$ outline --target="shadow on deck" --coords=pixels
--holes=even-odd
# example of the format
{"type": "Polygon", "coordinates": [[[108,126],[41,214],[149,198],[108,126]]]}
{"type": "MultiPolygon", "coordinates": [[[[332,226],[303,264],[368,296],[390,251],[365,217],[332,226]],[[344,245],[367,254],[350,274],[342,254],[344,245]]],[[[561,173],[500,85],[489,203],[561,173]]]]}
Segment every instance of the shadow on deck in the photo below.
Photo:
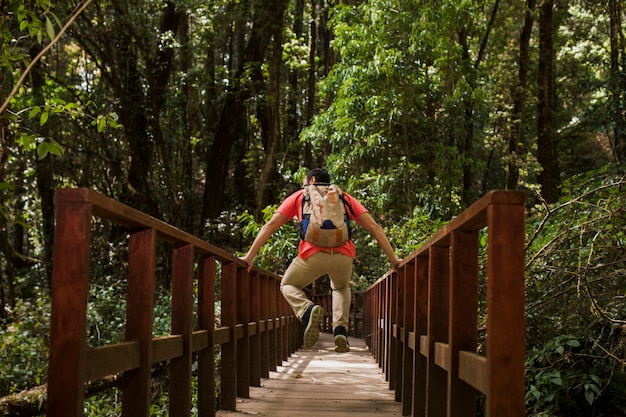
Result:
{"type": "Polygon", "coordinates": [[[261,387],[250,387],[250,398],[237,398],[237,412],[219,410],[216,416],[239,416],[250,415],[283,417],[330,416],[336,417],[369,415],[376,416],[400,416],[402,405],[394,400],[394,392],[390,390],[383,374],[362,339],[350,338],[351,352],[344,354],[335,354],[332,334],[322,333],[316,347],[309,349],[301,349],[295,353],[274,372],[270,372],[270,378],[261,380],[261,387]]]}

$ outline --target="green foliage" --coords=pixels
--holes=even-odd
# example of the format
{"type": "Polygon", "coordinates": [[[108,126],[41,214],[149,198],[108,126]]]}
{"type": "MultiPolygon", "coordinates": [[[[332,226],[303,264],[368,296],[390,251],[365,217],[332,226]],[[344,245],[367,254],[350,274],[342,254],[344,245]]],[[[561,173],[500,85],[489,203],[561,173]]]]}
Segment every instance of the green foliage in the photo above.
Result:
{"type": "Polygon", "coordinates": [[[0,329],[0,397],[18,392],[45,383],[47,378],[48,345],[50,308],[49,299],[39,291],[39,296],[32,300],[20,300],[17,304],[13,313],[15,317],[19,317],[19,321],[15,321],[0,329]]]}
{"type": "Polygon", "coordinates": [[[531,228],[528,251],[527,286],[527,405],[530,415],[601,415],[626,409],[625,399],[623,346],[626,341],[626,305],[623,300],[626,293],[626,240],[623,235],[626,228],[626,176],[608,165],[600,170],[579,175],[566,182],[562,188],[563,198],[553,207],[535,207],[528,223],[531,228]]]}
{"type": "MultiPolygon", "coordinates": [[[[275,232],[265,245],[260,250],[255,259],[255,265],[261,268],[281,274],[285,271],[291,261],[298,254],[299,234],[299,230],[295,223],[288,223],[275,232]]],[[[247,212],[247,211],[240,215],[239,221],[243,226],[243,233],[245,238],[253,239],[258,233],[263,224],[271,218],[278,206],[276,205],[271,205],[262,210],[263,216],[263,220],[261,224],[257,223],[253,215],[247,212]]]]}

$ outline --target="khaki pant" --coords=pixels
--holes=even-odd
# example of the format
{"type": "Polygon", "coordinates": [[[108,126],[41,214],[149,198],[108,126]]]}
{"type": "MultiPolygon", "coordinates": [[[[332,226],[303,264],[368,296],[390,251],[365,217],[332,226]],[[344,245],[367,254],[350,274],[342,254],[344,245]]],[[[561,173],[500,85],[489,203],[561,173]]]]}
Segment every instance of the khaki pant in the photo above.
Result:
{"type": "Polygon", "coordinates": [[[347,330],[349,329],[349,314],[351,302],[351,293],[349,284],[352,272],[352,258],[337,252],[333,253],[317,252],[305,260],[298,257],[294,259],[283,276],[281,283],[281,290],[283,295],[300,321],[306,310],[312,303],[307,297],[303,290],[307,286],[325,274],[329,275],[331,282],[332,293],[333,327],[342,326],[347,330]]]}

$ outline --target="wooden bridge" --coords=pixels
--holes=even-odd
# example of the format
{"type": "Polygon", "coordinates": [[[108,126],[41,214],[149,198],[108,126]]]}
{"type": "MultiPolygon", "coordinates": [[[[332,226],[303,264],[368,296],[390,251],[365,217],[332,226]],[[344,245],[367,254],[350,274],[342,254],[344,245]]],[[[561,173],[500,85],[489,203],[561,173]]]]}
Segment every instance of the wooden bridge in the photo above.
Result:
{"type": "MultiPolygon", "coordinates": [[[[475,416],[480,403],[487,416],[523,417],[524,413],[524,193],[492,191],[443,228],[403,262],[398,271],[390,271],[355,300],[350,332],[363,336],[363,341],[351,339],[355,352],[337,356],[322,343],[311,350],[300,349],[302,327],[280,295],[278,275],[255,268],[250,273],[238,258],[193,236],[88,189],[62,189],[57,191],[47,411],[47,416],[83,416],[85,383],[112,375],[122,375],[123,416],[148,416],[150,407],[151,370],[156,363],[166,363],[169,368],[169,416],[190,416],[193,408],[199,416],[213,416],[245,409],[251,414],[302,416],[359,414],[433,416],[475,416]],[[125,342],[95,347],[87,346],[86,330],[90,272],[92,223],[94,218],[121,226],[128,231],[127,301],[125,342]],[[171,335],[153,337],[153,312],[157,242],[167,243],[172,259],[171,335]],[[219,409],[216,394],[216,348],[220,350],[219,409]],[[214,306],[218,295],[221,303],[220,327],[215,326],[214,306]],[[312,363],[325,362],[332,365],[315,372],[312,363]],[[290,379],[315,379],[318,383],[304,385],[290,379]],[[357,371],[348,371],[355,361],[363,361],[357,371]],[[290,397],[301,407],[284,407],[290,397]],[[332,407],[318,403],[335,397],[332,407]],[[333,360],[324,359],[326,350],[333,360]]],[[[330,295],[315,295],[316,303],[327,304],[330,295]]],[[[327,319],[323,331],[331,325],[327,319]]]]}

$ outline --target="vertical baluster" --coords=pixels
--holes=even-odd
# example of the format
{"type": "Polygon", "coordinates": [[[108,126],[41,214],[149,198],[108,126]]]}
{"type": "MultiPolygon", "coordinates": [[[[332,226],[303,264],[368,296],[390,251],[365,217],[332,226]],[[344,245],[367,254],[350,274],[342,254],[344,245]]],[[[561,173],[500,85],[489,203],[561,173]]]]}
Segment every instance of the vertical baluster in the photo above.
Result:
{"type": "Polygon", "coordinates": [[[524,307],[525,299],[524,274],[524,207],[520,205],[493,204],[488,207],[487,316],[487,345],[489,384],[489,391],[487,395],[487,416],[522,417],[525,411],[524,403],[525,389],[524,377],[525,329],[524,307]]]}
{"type": "Polygon", "coordinates": [[[404,276],[404,290],[403,294],[404,300],[404,308],[403,315],[404,329],[403,333],[404,339],[402,351],[403,362],[402,375],[403,379],[402,386],[402,394],[401,399],[403,408],[403,415],[410,415],[412,411],[413,375],[413,369],[414,365],[413,356],[413,352],[409,346],[409,334],[414,332],[414,321],[415,265],[414,261],[403,266],[402,269],[404,276]]]}
{"type": "Polygon", "coordinates": [[[92,209],[91,204],[68,202],[60,199],[61,190],[57,191],[56,223],[53,262],[50,337],[48,379],[48,391],[47,416],[79,417],[83,415],[84,383],[86,360],[86,315],[89,286],[89,267],[91,236],[91,225],[92,209]]]}
{"type": "Polygon", "coordinates": [[[447,377],[446,371],[435,364],[435,343],[440,342],[447,342],[448,330],[449,296],[448,292],[449,276],[449,251],[447,247],[430,247],[429,276],[428,334],[427,402],[426,403],[428,417],[446,417],[447,377]]]}
{"type": "Polygon", "coordinates": [[[170,384],[169,389],[170,393],[169,416],[189,416],[191,409],[191,373],[192,353],[191,338],[192,334],[193,278],[194,246],[189,244],[174,250],[172,269],[172,314],[171,333],[183,335],[183,349],[182,356],[171,360],[170,365],[170,384]]]}
{"type": "Polygon", "coordinates": [[[129,240],[128,257],[126,316],[126,322],[125,337],[127,341],[140,341],[140,367],[124,373],[123,384],[123,401],[122,414],[126,416],[149,416],[151,394],[152,340],[154,297],[155,269],[156,241],[156,232],[153,228],[132,233],[129,240]]]}
{"type": "Polygon", "coordinates": [[[448,408],[450,416],[461,416],[474,417],[476,413],[476,390],[459,378],[459,351],[463,350],[472,352],[476,352],[477,338],[478,280],[478,232],[460,232],[456,231],[451,233],[450,310],[450,319],[449,340],[450,368],[448,374],[448,408]]]}
{"type": "Polygon", "coordinates": [[[236,265],[232,262],[227,262],[222,264],[221,285],[221,318],[222,326],[229,327],[230,341],[222,345],[221,360],[221,409],[232,411],[236,411],[237,387],[237,341],[236,337],[237,313],[236,307],[237,291],[236,265]]]}
{"type": "Polygon", "coordinates": [[[270,364],[270,330],[271,322],[270,317],[269,294],[269,282],[270,278],[265,274],[261,275],[260,290],[260,299],[261,303],[260,306],[261,310],[260,314],[264,324],[263,332],[261,334],[261,377],[265,378],[269,378],[270,364]]]}
{"type": "Polygon", "coordinates": [[[421,256],[415,259],[416,263],[415,268],[414,305],[415,347],[413,352],[414,356],[413,393],[413,416],[418,417],[424,417],[426,413],[427,373],[428,359],[422,354],[421,347],[422,337],[427,337],[428,329],[428,300],[429,288],[428,284],[429,268],[429,257],[421,256]]]}
{"type": "Polygon", "coordinates": [[[236,314],[236,322],[238,326],[243,326],[237,333],[243,333],[241,338],[237,340],[237,395],[242,398],[249,398],[250,366],[249,321],[249,316],[250,296],[248,274],[246,268],[237,268],[237,291],[236,314]]]}
{"type": "Polygon", "coordinates": [[[395,306],[394,310],[395,320],[394,330],[395,336],[395,349],[393,353],[395,364],[393,373],[395,384],[395,402],[402,402],[402,395],[404,391],[403,385],[404,381],[403,373],[404,345],[403,339],[404,326],[405,278],[405,268],[403,267],[396,273],[395,286],[395,306]]]}
{"type": "Polygon", "coordinates": [[[269,357],[270,371],[276,371],[278,364],[277,337],[277,328],[278,324],[277,319],[278,314],[277,311],[277,299],[283,295],[277,295],[276,287],[277,283],[275,278],[269,278],[268,283],[269,316],[271,328],[269,335],[269,357]]]}
{"type": "Polygon", "coordinates": [[[388,350],[387,354],[388,358],[387,365],[388,365],[389,385],[389,390],[395,390],[396,387],[397,371],[396,365],[398,360],[397,346],[398,344],[395,335],[397,331],[396,327],[397,321],[397,304],[398,296],[397,275],[394,272],[387,277],[388,287],[388,298],[389,302],[388,311],[388,324],[387,337],[388,343],[386,343],[388,350]]]}
{"type": "Polygon", "coordinates": [[[212,256],[202,256],[199,262],[198,285],[198,330],[208,330],[208,339],[207,343],[208,347],[198,352],[198,415],[203,416],[213,416],[216,414],[215,381],[215,335],[214,331],[215,327],[215,285],[216,269],[215,258],[212,256]]]}
{"type": "Polygon", "coordinates": [[[261,305],[260,292],[261,290],[259,273],[256,271],[252,271],[249,276],[250,282],[250,306],[249,317],[251,322],[255,323],[255,332],[250,338],[250,386],[259,387],[261,386],[260,378],[261,380],[261,305]]]}

